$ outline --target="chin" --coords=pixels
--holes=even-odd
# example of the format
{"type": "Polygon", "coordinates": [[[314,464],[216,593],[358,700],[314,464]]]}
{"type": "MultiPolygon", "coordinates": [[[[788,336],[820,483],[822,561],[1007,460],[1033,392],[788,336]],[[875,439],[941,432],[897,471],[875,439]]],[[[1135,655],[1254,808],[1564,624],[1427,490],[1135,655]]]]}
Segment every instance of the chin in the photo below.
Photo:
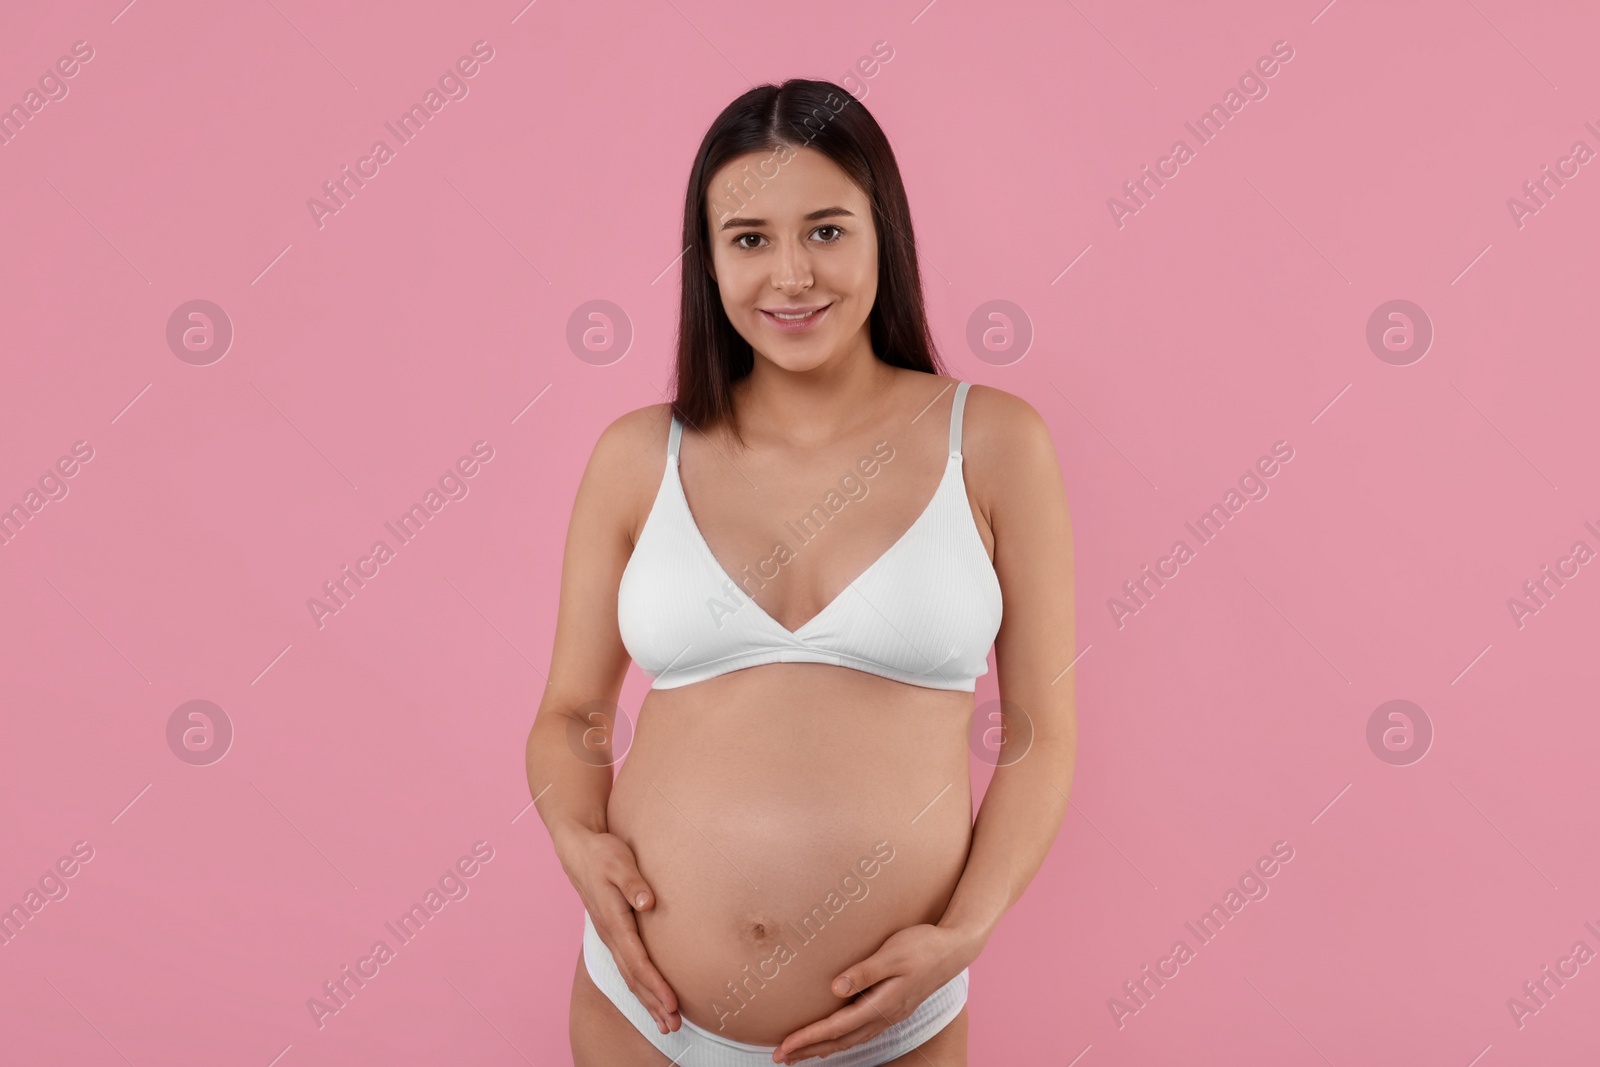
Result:
{"type": "Polygon", "coordinates": [[[804,351],[784,351],[780,348],[774,352],[761,352],[769,361],[786,371],[793,373],[801,373],[814,370],[827,363],[830,349],[823,346],[812,347],[808,346],[804,351]]]}

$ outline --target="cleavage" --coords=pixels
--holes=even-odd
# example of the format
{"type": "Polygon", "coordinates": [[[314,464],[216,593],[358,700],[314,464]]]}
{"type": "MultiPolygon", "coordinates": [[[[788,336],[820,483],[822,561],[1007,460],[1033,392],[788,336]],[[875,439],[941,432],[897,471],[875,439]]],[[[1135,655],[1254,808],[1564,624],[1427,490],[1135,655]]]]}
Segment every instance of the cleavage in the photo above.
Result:
{"type": "Polygon", "coordinates": [[[741,472],[708,448],[681,449],[679,475],[691,517],[720,568],[761,610],[792,635],[848,594],[848,587],[887,554],[932,507],[949,465],[917,441],[889,442],[886,436],[868,445],[834,451],[827,459],[809,461],[803,473],[786,464],[745,462],[741,472]],[[715,468],[718,478],[709,478],[708,464],[715,468]]]}

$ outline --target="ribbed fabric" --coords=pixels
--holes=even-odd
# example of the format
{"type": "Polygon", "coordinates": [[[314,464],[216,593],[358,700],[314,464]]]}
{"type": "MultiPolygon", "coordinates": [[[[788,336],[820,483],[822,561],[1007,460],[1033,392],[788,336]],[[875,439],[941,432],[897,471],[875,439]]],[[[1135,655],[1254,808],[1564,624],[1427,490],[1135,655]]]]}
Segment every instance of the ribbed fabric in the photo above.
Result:
{"type": "MultiPolygon", "coordinates": [[[[682,1026],[678,1031],[661,1035],[650,1013],[628,987],[586,910],[583,956],[591,980],[640,1032],[677,1067],[771,1067],[774,1045],[759,1045],[733,1041],[696,1025],[680,1015],[682,1026]]],[[[907,1017],[866,1041],[823,1058],[811,1057],[798,1062],[824,1064],[830,1067],[875,1067],[905,1054],[935,1036],[957,1016],[968,999],[969,970],[965,969],[936,991],[907,1017]]]]}
{"type": "Polygon", "coordinates": [[[679,451],[683,426],[673,417],[663,482],[618,586],[618,624],[625,647],[658,689],[681,687],[739,669],[775,662],[821,663],[847,667],[923,687],[973,692],[977,678],[988,672],[987,655],[1000,626],[1003,605],[1000,585],[975,524],[966,495],[961,450],[962,413],[969,383],[960,382],[951,407],[948,465],[932,499],[904,534],[818,614],[792,633],[767,614],[722,568],[693,519],[679,474],[679,451]]]}

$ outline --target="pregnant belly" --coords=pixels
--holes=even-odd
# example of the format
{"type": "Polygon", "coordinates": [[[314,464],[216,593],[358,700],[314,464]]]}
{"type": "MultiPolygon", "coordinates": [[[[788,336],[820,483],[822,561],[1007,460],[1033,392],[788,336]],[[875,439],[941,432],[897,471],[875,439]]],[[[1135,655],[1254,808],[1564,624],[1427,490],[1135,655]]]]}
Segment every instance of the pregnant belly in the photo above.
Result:
{"type": "Polygon", "coordinates": [[[972,828],[966,738],[972,694],[921,689],[826,665],[777,664],[734,673],[681,690],[654,691],[645,699],[634,744],[618,773],[608,808],[609,828],[631,847],[658,903],[638,917],[642,940],[653,962],[676,992],[684,1019],[733,1040],[770,1045],[849,1002],[832,994],[830,984],[841,971],[872,954],[891,933],[908,926],[939,921],[964,868],[972,828]]]}

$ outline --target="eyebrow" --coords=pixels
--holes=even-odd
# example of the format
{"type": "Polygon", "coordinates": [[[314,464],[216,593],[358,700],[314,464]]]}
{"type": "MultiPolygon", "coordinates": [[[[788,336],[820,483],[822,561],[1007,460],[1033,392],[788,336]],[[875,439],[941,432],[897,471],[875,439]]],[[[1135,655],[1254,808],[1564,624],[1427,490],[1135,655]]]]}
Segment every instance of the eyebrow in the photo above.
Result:
{"type": "MultiPolygon", "coordinates": [[[[846,216],[855,217],[853,212],[838,206],[815,210],[802,217],[804,221],[813,221],[828,217],[846,216]]],[[[718,231],[739,227],[758,227],[768,225],[768,220],[753,218],[734,217],[728,219],[721,224],[718,231]]]]}

